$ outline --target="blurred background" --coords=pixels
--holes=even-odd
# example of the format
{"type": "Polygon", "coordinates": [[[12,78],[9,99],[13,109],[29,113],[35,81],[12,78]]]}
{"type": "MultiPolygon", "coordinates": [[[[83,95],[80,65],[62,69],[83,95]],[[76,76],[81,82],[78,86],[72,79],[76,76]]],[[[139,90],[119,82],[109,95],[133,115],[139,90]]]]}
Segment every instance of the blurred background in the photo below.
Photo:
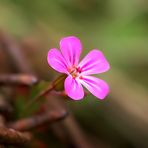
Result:
{"type": "MultiPolygon", "coordinates": [[[[110,94],[106,99],[101,101],[89,94],[81,101],[76,102],[69,99],[63,100],[66,104],[82,134],[88,143],[87,147],[98,148],[148,148],[148,1],[146,0],[73,0],[34,0],[30,1],[26,0],[0,0],[0,31],[9,35],[17,43],[25,57],[27,62],[33,70],[36,75],[41,79],[48,82],[56,78],[59,74],[49,67],[46,60],[48,50],[53,47],[59,47],[59,40],[63,37],[72,35],[79,37],[83,45],[83,52],[82,57],[92,49],[97,48],[103,51],[111,65],[111,70],[98,76],[109,83],[111,90],[110,94]]],[[[66,142],[62,142],[55,136],[54,132],[49,129],[49,131],[43,134],[46,140],[44,141],[41,135],[37,137],[41,142],[37,142],[36,147],[50,147],[54,148],[65,147],[81,147],[80,145],[76,146],[69,146],[66,142]]],[[[2,74],[16,72],[11,65],[10,59],[3,55],[5,50],[0,50],[0,60],[1,64],[0,73],[2,74]]],[[[57,126],[56,131],[60,130],[57,126]]]]}

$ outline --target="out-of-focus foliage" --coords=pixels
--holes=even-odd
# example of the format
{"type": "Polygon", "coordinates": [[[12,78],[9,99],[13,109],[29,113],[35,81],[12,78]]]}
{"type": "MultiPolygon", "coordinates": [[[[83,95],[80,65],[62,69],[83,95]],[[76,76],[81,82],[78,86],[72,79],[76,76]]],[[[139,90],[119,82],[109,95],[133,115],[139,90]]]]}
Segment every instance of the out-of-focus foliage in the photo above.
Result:
{"type": "Polygon", "coordinates": [[[46,54],[49,48],[57,46],[58,48],[58,42],[61,37],[72,35],[79,37],[83,44],[84,50],[83,55],[93,48],[98,48],[102,50],[111,64],[111,72],[106,73],[105,76],[111,84],[113,91],[118,91],[117,96],[121,94],[122,98],[113,99],[115,95],[110,96],[104,101],[99,101],[90,95],[81,102],[71,102],[68,104],[71,108],[87,133],[92,136],[95,143],[99,138],[112,147],[140,147],[148,146],[147,140],[148,129],[145,123],[148,123],[147,117],[143,116],[148,113],[145,104],[148,104],[148,100],[144,99],[147,94],[143,96],[143,89],[146,90],[148,85],[148,4],[148,0],[67,0],[0,0],[0,28],[10,33],[18,39],[25,48],[35,49],[27,55],[30,62],[32,62],[32,67],[35,68],[38,73],[48,80],[51,80],[54,76],[55,72],[48,67],[46,60],[46,54]],[[123,74],[119,74],[114,71],[114,68],[118,68],[123,74]],[[127,80],[130,80],[130,85],[125,83],[129,81],[123,81],[127,76],[127,80]],[[139,120],[137,117],[142,117],[143,120],[139,120]],[[125,72],[126,76],[123,76],[125,72]]]}

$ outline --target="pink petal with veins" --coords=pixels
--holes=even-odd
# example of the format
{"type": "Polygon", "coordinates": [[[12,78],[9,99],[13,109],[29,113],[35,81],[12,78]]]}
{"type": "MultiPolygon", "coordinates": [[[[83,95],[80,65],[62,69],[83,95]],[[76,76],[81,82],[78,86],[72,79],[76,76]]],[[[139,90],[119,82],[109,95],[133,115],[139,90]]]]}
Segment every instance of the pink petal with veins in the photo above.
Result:
{"type": "Polygon", "coordinates": [[[108,84],[104,81],[98,78],[91,76],[83,76],[83,79],[80,79],[81,84],[82,84],[95,96],[100,99],[104,99],[107,95],[109,92],[109,88],[108,84]]]}
{"type": "Polygon", "coordinates": [[[71,77],[73,76],[69,75],[66,79],[64,84],[66,93],[69,97],[75,100],[79,100],[83,99],[84,95],[84,91],[82,85],[79,83],[80,82],[75,79],[71,77]]]}
{"type": "Polygon", "coordinates": [[[58,49],[54,48],[52,49],[50,49],[47,56],[47,60],[49,65],[54,69],[59,72],[63,73],[67,73],[67,66],[65,60],[62,55],[60,51],[58,49]]]}
{"type": "Polygon", "coordinates": [[[106,59],[102,52],[98,50],[94,49],[95,50],[90,51],[79,64],[78,67],[80,68],[82,72],[81,74],[84,75],[96,74],[104,72],[108,70],[109,70],[110,66],[108,61],[106,59]]]}
{"type": "Polygon", "coordinates": [[[71,37],[62,38],[60,42],[60,48],[64,57],[66,60],[69,66],[70,67],[74,65],[76,66],[78,64],[82,48],[82,47],[81,43],[79,39],[73,36],[69,36],[71,37]]]}

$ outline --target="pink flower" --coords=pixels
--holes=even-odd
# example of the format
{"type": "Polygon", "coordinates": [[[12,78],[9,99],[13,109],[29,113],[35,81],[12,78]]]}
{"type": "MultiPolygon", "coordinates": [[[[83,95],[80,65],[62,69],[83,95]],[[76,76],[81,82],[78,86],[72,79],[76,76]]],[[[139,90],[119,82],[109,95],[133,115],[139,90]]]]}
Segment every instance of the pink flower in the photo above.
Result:
{"type": "Polygon", "coordinates": [[[80,63],[79,62],[80,55],[82,50],[82,46],[80,40],[73,36],[69,36],[71,37],[66,37],[61,39],[60,43],[60,47],[61,51],[55,48],[49,50],[47,58],[48,63],[52,68],[61,73],[64,73],[68,75],[66,79],[65,80],[64,85],[66,93],[69,97],[75,100],[79,100],[83,98],[84,96],[84,91],[82,85],[88,89],[93,95],[100,99],[104,99],[109,92],[109,88],[108,84],[104,81],[100,79],[93,76],[89,76],[92,74],[96,74],[106,72],[111,67],[101,51],[94,49],[88,53],[80,63]]]}

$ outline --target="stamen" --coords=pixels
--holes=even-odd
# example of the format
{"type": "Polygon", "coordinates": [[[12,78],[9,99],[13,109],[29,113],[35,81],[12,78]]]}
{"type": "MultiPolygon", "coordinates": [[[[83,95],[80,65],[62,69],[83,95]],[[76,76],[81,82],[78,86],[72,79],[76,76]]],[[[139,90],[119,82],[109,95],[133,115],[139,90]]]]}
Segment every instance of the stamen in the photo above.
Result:
{"type": "Polygon", "coordinates": [[[81,71],[80,67],[76,68],[78,67],[74,66],[70,69],[69,68],[69,72],[72,76],[74,78],[78,77],[80,75],[81,71]]]}

